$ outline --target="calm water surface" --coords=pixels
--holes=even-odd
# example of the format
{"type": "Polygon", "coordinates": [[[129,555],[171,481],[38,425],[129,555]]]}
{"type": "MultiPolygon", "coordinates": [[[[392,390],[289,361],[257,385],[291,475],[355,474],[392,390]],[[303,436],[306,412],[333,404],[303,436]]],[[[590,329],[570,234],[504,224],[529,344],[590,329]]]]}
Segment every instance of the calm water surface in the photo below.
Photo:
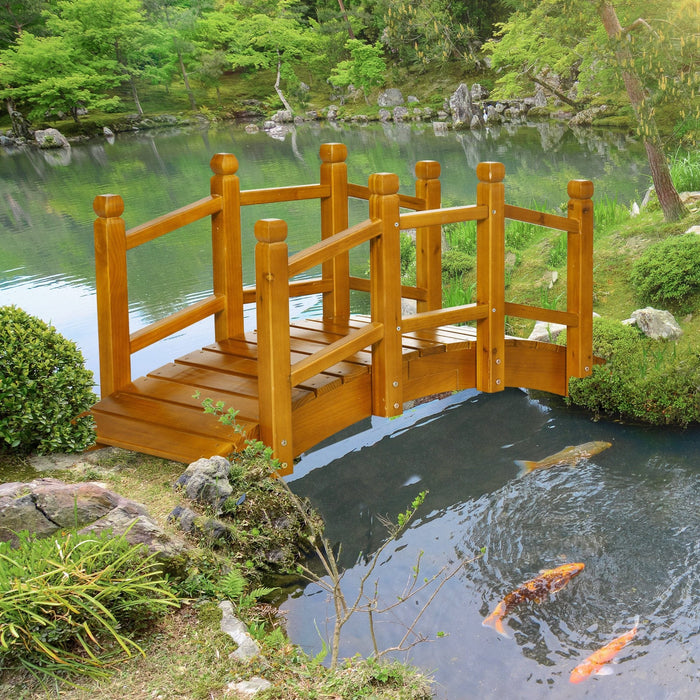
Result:
{"type": "MultiPolygon", "coordinates": [[[[430,492],[415,521],[387,553],[377,571],[381,599],[392,602],[400,594],[422,550],[421,576],[470,560],[485,546],[486,555],[466,565],[446,584],[417,628],[421,634],[447,636],[414,648],[408,659],[434,673],[442,698],[695,698],[700,696],[698,661],[700,547],[699,429],[682,432],[591,422],[588,417],[513,390],[496,395],[459,394],[436,405],[422,406],[393,421],[374,419],[303,456],[292,482],[294,490],[309,495],[326,517],[330,539],[341,543],[346,589],[351,592],[385,534],[379,516],[396,517],[422,489],[430,492]],[[583,561],[587,568],[551,601],[519,608],[507,619],[508,639],[481,625],[481,621],[504,595],[538,571],[568,561],[583,561]],[[622,653],[612,675],[570,687],[568,674],[589,652],[630,627],[638,614],[641,634],[622,653]],[[596,439],[611,441],[613,447],[574,468],[557,468],[516,479],[515,459],[539,459],[566,446],[596,439]]],[[[442,166],[444,204],[474,203],[477,162],[498,159],[506,164],[506,198],[512,204],[555,207],[566,200],[566,181],[579,177],[594,180],[597,198],[639,199],[649,183],[643,149],[620,135],[597,138],[590,132],[575,134],[559,126],[521,127],[436,137],[429,128],[394,126],[345,129],[313,124],[280,141],[235,127],[120,136],[111,144],[101,140],[73,147],[68,155],[27,150],[0,153],[0,304],[16,304],[52,323],[81,346],[89,368],[98,373],[91,200],[99,193],[122,194],[127,228],[207,195],[210,155],[223,150],[237,154],[243,189],[318,181],[320,143],[346,142],[350,180],[364,184],[371,171],[397,172],[404,191],[412,192],[415,161],[435,158],[442,166]]],[[[129,253],[131,319],[134,330],[211,292],[211,258],[207,226],[194,226],[129,253]]],[[[327,634],[331,606],[316,586],[296,591],[285,603],[291,636],[314,654],[321,649],[319,634],[327,634]]],[[[316,240],[318,206],[302,202],[272,210],[245,211],[244,267],[253,282],[253,224],[256,219],[276,215],[289,221],[292,252],[316,240]]],[[[212,340],[212,324],[206,321],[133,357],[133,374],[138,375],[212,340]]],[[[381,647],[396,644],[410,615],[426,600],[423,596],[380,624],[381,647]]],[[[359,618],[346,627],[343,654],[369,653],[366,623],[359,618]]],[[[300,300],[292,313],[308,313],[317,300],[300,300]]],[[[367,216],[361,205],[351,212],[355,221],[367,216]]],[[[354,259],[354,272],[363,271],[367,260],[354,259]]]]}
{"type": "MultiPolygon", "coordinates": [[[[417,645],[402,658],[434,673],[439,698],[593,698],[688,699],[700,697],[700,429],[675,431],[591,421],[587,415],[538,401],[517,389],[492,396],[464,392],[442,403],[442,412],[429,417],[415,412],[395,421],[376,419],[370,432],[303,457],[293,489],[310,497],[325,516],[330,540],[342,544],[341,561],[347,569],[343,589],[352,597],[372,555],[386,535],[379,516],[394,520],[421,490],[430,492],[411,527],[388,549],[370,580],[370,592],[378,580],[381,604],[392,603],[402,594],[422,550],[421,578],[474,558],[484,546],[487,554],[462,568],[442,589],[415,630],[435,640],[417,645]],[[584,562],[587,568],[552,599],[520,606],[505,621],[508,639],[480,623],[503,596],[544,569],[575,561],[584,562]],[[640,632],[621,654],[611,676],[593,676],[581,685],[571,685],[568,674],[591,652],[631,628],[638,614],[640,632]],[[610,441],[612,447],[573,468],[557,467],[518,478],[515,459],[540,459],[566,446],[593,440],[610,441]]],[[[296,592],[285,604],[291,636],[315,655],[321,650],[320,633],[330,637],[333,607],[317,585],[296,592]]],[[[380,649],[394,646],[427,598],[428,593],[379,619],[380,649]]],[[[366,617],[359,615],[344,630],[343,654],[371,653],[366,617]]]]}

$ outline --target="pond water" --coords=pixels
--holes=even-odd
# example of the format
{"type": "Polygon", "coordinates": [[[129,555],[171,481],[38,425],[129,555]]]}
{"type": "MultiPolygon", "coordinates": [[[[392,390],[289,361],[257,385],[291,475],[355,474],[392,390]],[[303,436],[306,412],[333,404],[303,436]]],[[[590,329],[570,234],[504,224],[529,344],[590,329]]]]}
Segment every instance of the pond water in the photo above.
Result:
{"type": "MultiPolygon", "coordinates": [[[[379,607],[396,602],[410,579],[419,553],[423,552],[419,580],[462,564],[457,574],[445,583],[414,631],[431,639],[396,657],[433,672],[439,699],[504,698],[688,699],[700,697],[700,428],[681,431],[591,421],[588,415],[563,407],[557,400],[537,399],[518,389],[492,395],[465,392],[409,412],[397,420],[374,419],[365,433],[324,446],[302,458],[291,488],[311,499],[325,517],[330,542],[342,544],[340,560],[346,571],[342,587],[350,600],[386,532],[381,517],[394,521],[421,490],[429,493],[408,529],[384,552],[368,583],[369,594],[378,580],[379,607]],[[567,562],[583,562],[586,568],[556,595],[540,604],[519,605],[504,622],[508,639],[480,623],[505,595],[543,570],[567,562]],[[569,674],[586,656],[632,627],[639,615],[639,635],[619,655],[611,676],[593,676],[580,685],[570,685],[569,674]],[[564,448],[593,440],[609,441],[612,447],[573,467],[560,466],[519,477],[515,459],[539,460],[564,448]],[[484,546],[485,554],[472,562],[484,546]]],[[[284,605],[291,637],[314,655],[322,649],[320,634],[330,640],[334,610],[326,593],[312,583],[293,593],[284,605]]],[[[396,645],[435,587],[376,619],[380,650],[396,645]]],[[[371,654],[367,615],[357,614],[344,629],[341,655],[371,654]]]]}
{"type": "MultiPolygon", "coordinates": [[[[681,432],[593,422],[587,416],[515,389],[495,395],[463,393],[413,409],[396,420],[373,419],[342,433],[301,458],[291,482],[297,492],[308,495],[325,516],[331,540],[340,543],[346,590],[352,591],[385,534],[380,517],[396,518],[422,489],[430,491],[407,531],[387,550],[376,572],[383,601],[396,601],[422,550],[421,576],[430,576],[445,566],[462,566],[443,588],[415,629],[438,640],[413,647],[408,660],[435,674],[439,698],[576,697],[698,698],[700,691],[697,661],[700,620],[699,429],[681,432]],[[541,570],[568,561],[583,561],[587,568],[552,600],[521,606],[506,621],[509,639],[481,626],[481,621],[504,595],[541,570]],[[640,635],[622,653],[614,675],[570,687],[567,674],[589,652],[630,628],[636,615],[640,617],[640,635]],[[613,446],[574,468],[559,467],[518,478],[515,459],[539,459],[568,445],[599,439],[613,446]]],[[[238,155],[243,189],[318,181],[320,143],[338,141],[347,144],[350,180],[364,184],[371,171],[397,172],[404,191],[412,192],[415,161],[434,158],[442,164],[443,200],[447,206],[474,202],[475,167],[480,160],[500,160],[506,164],[506,199],[512,204],[557,206],[566,200],[566,181],[579,177],[594,180],[597,199],[639,200],[650,181],[642,147],[620,135],[577,134],[557,125],[522,126],[435,136],[431,129],[397,125],[348,128],[310,124],[281,141],[234,126],[118,136],[114,143],[98,140],[74,146],[68,154],[0,151],[0,304],[16,304],[51,323],[82,348],[88,367],[98,374],[91,201],[97,193],[121,193],[129,227],[208,194],[209,160],[214,152],[227,151],[238,155]]],[[[202,224],[129,252],[131,330],[208,294],[212,287],[207,226],[202,224]]],[[[331,605],[315,585],[293,592],[285,603],[291,637],[314,654],[321,649],[320,634],[327,635],[331,605]]],[[[318,207],[302,202],[271,210],[245,211],[244,265],[252,282],[253,223],[256,219],[275,215],[288,220],[290,249],[297,250],[316,240],[318,207]]],[[[212,340],[212,323],[205,321],[133,357],[133,374],[138,375],[212,340]]],[[[424,595],[382,619],[378,629],[382,648],[391,646],[426,599],[424,595]]],[[[347,626],[342,653],[369,653],[366,621],[358,618],[347,626]]],[[[300,300],[293,314],[314,312],[318,300],[300,300]]],[[[364,218],[364,211],[355,207],[351,217],[364,218]]],[[[355,272],[367,262],[355,259],[355,272]]]]}

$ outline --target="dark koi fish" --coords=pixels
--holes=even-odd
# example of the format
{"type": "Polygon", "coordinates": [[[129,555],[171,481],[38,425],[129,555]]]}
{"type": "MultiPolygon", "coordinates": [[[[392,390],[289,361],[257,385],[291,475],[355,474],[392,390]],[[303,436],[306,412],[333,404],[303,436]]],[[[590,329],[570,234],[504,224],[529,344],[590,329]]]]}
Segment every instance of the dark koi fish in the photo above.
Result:
{"type": "Polygon", "coordinates": [[[639,617],[637,616],[634,626],[632,629],[616,638],[596,651],[588,657],[571,672],[570,679],[570,683],[578,683],[584,680],[593,674],[604,675],[609,675],[612,671],[604,665],[611,662],[614,658],[633,638],[637,634],[639,617]]]}
{"type": "Polygon", "coordinates": [[[493,611],[481,624],[492,627],[502,635],[508,636],[503,627],[502,621],[512,610],[518,604],[528,601],[542,602],[546,597],[562,589],[568,582],[572,578],[581,572],[585,565],[581,563],[570,563],[551,569],[542,570],[538,576],[522,584],[514,591],[508,594],[496,607],[493,611]]]}

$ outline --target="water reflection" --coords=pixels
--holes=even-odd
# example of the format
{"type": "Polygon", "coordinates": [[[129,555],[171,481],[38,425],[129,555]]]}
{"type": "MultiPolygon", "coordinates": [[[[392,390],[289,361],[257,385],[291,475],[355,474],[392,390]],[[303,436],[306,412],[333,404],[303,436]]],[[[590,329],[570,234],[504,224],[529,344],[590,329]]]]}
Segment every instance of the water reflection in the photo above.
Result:
{"type": "MultiPolygon", "coordinates": [[[[696,698],[700,688],[697,663],[700,626],[700,517],[699,429],[680,432],[592,422],[585,415],[544,405],[515,389],[499,395],[475,395],[406,431],[345,455],[291,482],[295,491],[308,495],[324,514],[331,538],[341,542],[346,589],[352,591],[385,534],[376,515],[395,517],[421,489],[429,491],[421,516],[391,549],[378,571],[379,590],[385,603],[400,594],[420,551],[424,552],[421,575],[430,576],[446,564],[472,559],[484,546],[487,554],[465,567],[446,584],[418,631],[432,637],[440,630],[449,636],[414,648],[409,660],[427,669],[434,669],[442,698],[540,698],[551,687],[557,698],[580,697],[696,698]],[[504,622],[511,639],[506,639],[480,623],[504,595],[542,570],[568,561],[583,561],[587,568],[557,595],[541,604],[520,605],[504,622]],[[590,653],[632,626],[635,615],[640,615],[640,633],[621,655],[613,676],[589,679],[581,686],[569,685],[569,672],[590,653]],[[517,478],[516,458],[540,458],[566,446],[595,439],[610,440],[612,447],[573,468],[558,467],[517,478]]],[[[324,631],[332,610],[324,596],[311,586],[286,603],[291,634],[315,653],[321,648],[314,622],[324,631]]],[[[380,627],[380,647],[394,644],[415,611],[406,609],[380,627]]],[[[343,651],[370,653],[365,619],[351,624],[343,651]]]]}

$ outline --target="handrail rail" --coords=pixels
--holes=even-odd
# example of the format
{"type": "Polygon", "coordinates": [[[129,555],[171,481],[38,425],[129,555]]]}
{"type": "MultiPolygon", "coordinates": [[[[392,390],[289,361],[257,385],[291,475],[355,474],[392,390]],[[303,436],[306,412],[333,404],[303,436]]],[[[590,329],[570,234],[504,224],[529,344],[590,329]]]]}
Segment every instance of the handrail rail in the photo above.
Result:
{"type": "Polygon", "coordinates": [[[222,310],[225,305],[225,298],[221,295],[211,295],[206,298],[166,316],[130,334],[130,341],[129,346],[131,355],[140,350],[222,310]]]}
{"type": "Polygon", "coordinates": [[[579,323],[578,315],[572,312],[560,311],[510,302],[505,302],[505,313],[515,317],[541,321],[548,323],[556,323],[570,327],[578,327],[579,323]]]}
{"type": "Polygon", "coordinates": [[[411,228],[416,228],[433,225],[441,225],[473,220],[477,221],[486,219],[488,215],[488,208],[482,205],[469,205],[438,209],[418,211],[400,214],[400,228],[403,230],[411,228]]]}
{"type": "Polygon", "coordinates": [[[451,307],[444,309],[417,313],[413,315],[403,317],[402,322],[402,332],[405,333],[439,327],[439,326],[483,319],[488,318],[488,304],[483,304],[471,303],[473,304],[462,305],[451,307]]]}
{"type": "Polygon", "coordinates": [[[316,243],[290,257],[288,265],[290,278],[295,276],[357,246],[381,234],[381,222],[367,219],[362,222],[336,234],[331,237],[316,243]]]}
{"type": "Polygon", "coordinates": [[[241,190],[240,195],[240,203],[242,206],[292,201],[298,201],[310,199],[318,199],[330,196],[330,187],[317,183],[316,184],[296,185],[280,187],[252,189],[248,190],[241,190]]]}
{"type": "Polygon", "coordinates": [[[206,217],[221,211],[222,207],[222,198],[217,195],[209,195],[203,198],[164,215],[132,228],[126,232],[126,249],[129,250],[206,217]]]}
{"type": "Polygon", "coordinates": [[[291,365],[290,379],[292,387],[298,385],[361,350],[377,342],[382,339],[384,332],[383,324],[376,322],[371,322],[365,326],[351,331],[343,337],[291,365]]]}
{"type": "Polygon", "coordinates": [[[579,222],[575,219],[560,216],[507,204],[505,204],[504,209],[505,218],[572,233],[578,233],[580,228],[579,222]]]}

